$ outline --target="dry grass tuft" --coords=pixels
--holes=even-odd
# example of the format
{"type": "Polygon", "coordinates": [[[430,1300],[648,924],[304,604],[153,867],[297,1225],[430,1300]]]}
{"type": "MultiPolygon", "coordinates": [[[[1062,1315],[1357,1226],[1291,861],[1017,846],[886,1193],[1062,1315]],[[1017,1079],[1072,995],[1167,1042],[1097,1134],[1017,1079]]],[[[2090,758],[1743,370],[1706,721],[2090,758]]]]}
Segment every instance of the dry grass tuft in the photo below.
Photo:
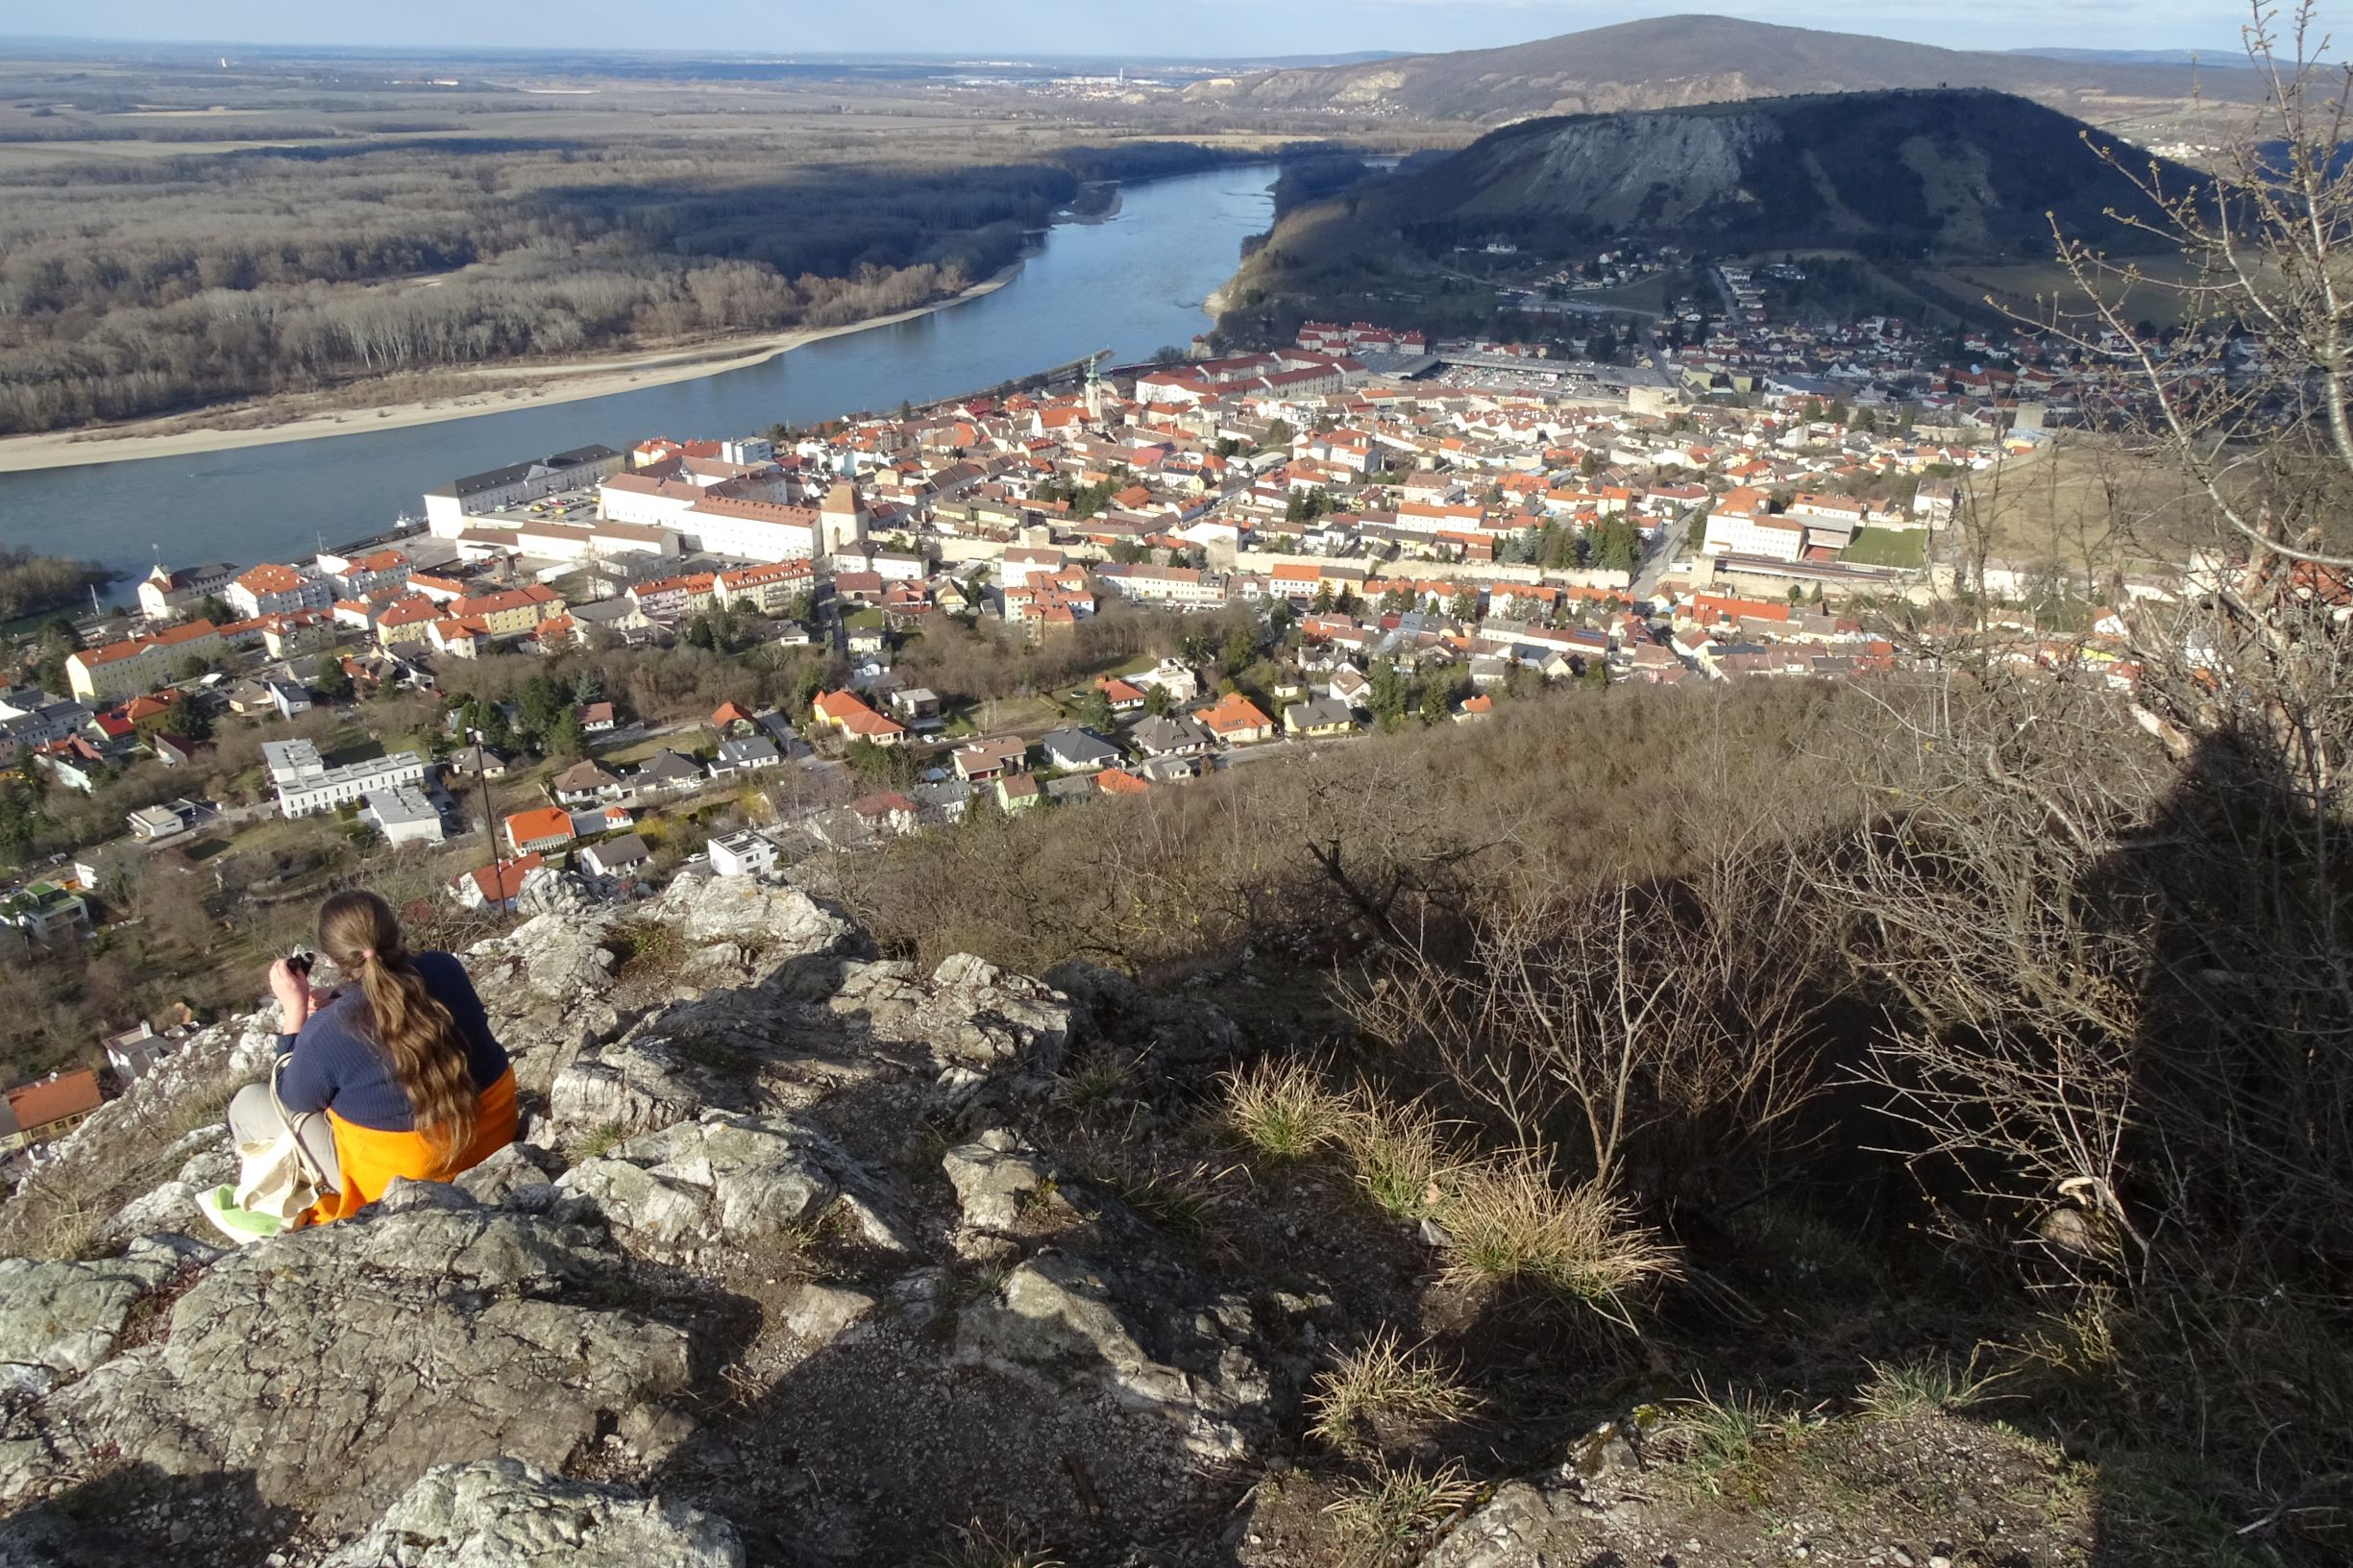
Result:
{"type": "Polygon", "coordinates": [[[1456,1174],[1443,1220],[1450,1236],[1448,1274],[1458,1281],[1529,1282],[1556,1294],[1585,1302],[1616,1321],[1631,1326],[1630,1297],[1678,1273],[1674,1253],[1653,1231],[1631,1224],[1623,1201],[1596,1184],[1563,1188],[1534,1155],[1466,1166],[1456,1174]]]}
{"type": "Polygon", "coordinates": [[[1441,1527],[1478,1499],[1479,1489],[1456,1461],[1429,1474],[1411,1466],[1394,1469],[1383,1461],[1366,1477],[1345,1482],[1340,1496],[1324,1510],[1335,1521],[1345,1549],[1345,1562],[1364,1568],[1383,1568],[1415,1561],[1441,1527]]]}
{"type": "Polygon", "coordinates": [[[1357,1112],[1346,1098],[1328,1090],[1315,1065],[1295,1059],[1282,1062],[1269,1060],[1223,1075],[1227,1120],[1245,1144],[1272,1161],[1288,1162],[1304,1159],[1328,1143],[1339,1141],[1357,1112]]]}
{"type": "Polygon", "coordinates": [[[1447,1204],[1447,1183],[1457,1164],[1438,1119],[1419,1107],[1390,1108],[1366,1098],[1340,1129],[1339,1136],[1358,1182],[1378,1206],[1394,1218],[1410,1221],[1435,1216],[1447,1204]]]}
{"type": "Polygon", "coordinates": [[[1381,1420],[1444,1422],[1461,1419],[1476,1408],[1477,1397],[1423,1348],[1404,1346],[1393,1327],[1384,1327],[1362,1345],[1340,1356],[1332,1368],[1318,1375],[1309,1404],[1313,1416],[1311,1433],[1336,1452],[1351,1453],[1368,1450],[1367,1433],[1381,1420]]]}

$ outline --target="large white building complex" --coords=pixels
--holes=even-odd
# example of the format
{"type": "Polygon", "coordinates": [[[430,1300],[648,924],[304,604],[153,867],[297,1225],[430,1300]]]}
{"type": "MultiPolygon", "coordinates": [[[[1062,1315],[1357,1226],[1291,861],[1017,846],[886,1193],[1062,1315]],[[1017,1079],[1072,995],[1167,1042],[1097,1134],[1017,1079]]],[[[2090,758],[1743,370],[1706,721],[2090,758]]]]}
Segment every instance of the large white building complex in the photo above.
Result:
{"type": "Polygon", "coordinates": [[[337,767],[327,767],[312,742],[298,740],[263,744],[264,760],[284,816],[294,818],[330,811],[345,803],[364,800],[372,792],[394,792],[401,786],[422,785],[427,767],[415,752],[405,751],[337,767]]]}

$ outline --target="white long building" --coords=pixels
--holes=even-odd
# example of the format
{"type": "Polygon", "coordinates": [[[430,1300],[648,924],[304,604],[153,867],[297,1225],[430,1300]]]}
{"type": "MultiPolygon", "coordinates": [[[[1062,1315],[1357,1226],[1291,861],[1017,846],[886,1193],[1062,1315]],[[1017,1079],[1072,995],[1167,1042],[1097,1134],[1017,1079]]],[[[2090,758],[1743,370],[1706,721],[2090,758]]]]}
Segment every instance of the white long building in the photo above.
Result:
{"type": "Polygon", "coordinates": [[[623,454],[602,445],[593,445],[462,478],[424,494],[429,529],[436,537],[453,539],[469,526],[468,520],[565,491],[585,489],[621,471],[626,462],[623,454]]]}
{"type": "Polygon", "coordinates": [[[264,760],[284,816],[290,819],[326,812],[349,802],[363,801],[372,792],[393,792],[403,786],[422,785],[427,767],[417,753],[404,751],[338,767],[327,767],[312,742],[297,741],[264,743],[264,760]]]}

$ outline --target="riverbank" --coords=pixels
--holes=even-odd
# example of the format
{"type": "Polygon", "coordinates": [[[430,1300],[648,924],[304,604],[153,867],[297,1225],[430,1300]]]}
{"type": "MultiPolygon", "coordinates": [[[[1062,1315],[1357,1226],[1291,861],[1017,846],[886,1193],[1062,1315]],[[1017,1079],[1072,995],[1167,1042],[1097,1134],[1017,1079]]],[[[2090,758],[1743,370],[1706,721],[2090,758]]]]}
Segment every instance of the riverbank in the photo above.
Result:
{"type": "Polygon", "coordinates": [[[103,428],[0,438],[0,474],[201,453],[420,426],[584,400],[723,374],[759,364],[810,344],[898,324],[954,307],[1002,288],[1017,276],[1033,252],[956,295],[907,310],[827,328],[806,329],[749,339],[538,365],[481,367],[465,372],[482,380],[479,391],[391,404],[305,415],[245,429],[165,429],[189,416],[103,428]]]}

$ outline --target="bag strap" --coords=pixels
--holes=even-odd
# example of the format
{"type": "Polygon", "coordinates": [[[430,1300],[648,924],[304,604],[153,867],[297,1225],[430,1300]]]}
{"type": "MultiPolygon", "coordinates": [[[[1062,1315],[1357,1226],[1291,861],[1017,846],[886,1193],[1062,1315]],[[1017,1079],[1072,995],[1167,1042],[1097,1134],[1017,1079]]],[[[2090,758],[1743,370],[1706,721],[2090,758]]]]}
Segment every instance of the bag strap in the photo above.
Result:
{"type": "Polygon", "coordinates": [[[302,1136],[305,1125],[316,1113],[291,1113],[283,1103],[279,1087],[279,1076],[291,1055],[291,1051],[276,1055],[273,1061],[269,1080],[269,1090],[273,1107],[281,1123],[291,1134],[295,1154],[306,1180],[316,1188],[323,1179],[323,1171],[317,1168],[305,1144],[302,1136]]]}

